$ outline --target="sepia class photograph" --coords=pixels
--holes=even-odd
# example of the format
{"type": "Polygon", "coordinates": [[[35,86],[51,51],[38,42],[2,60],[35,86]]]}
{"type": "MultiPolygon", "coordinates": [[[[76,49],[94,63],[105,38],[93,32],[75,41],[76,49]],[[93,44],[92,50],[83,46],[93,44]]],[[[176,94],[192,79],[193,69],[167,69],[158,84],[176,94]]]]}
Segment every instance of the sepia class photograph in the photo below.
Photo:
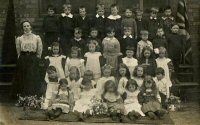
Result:
{"type": "Polygon", "coordinates": [[[200,0],[0,0],[0,125],[93,125],[130,125],[199,125],[200,121],[200,28],[200,0]]]}

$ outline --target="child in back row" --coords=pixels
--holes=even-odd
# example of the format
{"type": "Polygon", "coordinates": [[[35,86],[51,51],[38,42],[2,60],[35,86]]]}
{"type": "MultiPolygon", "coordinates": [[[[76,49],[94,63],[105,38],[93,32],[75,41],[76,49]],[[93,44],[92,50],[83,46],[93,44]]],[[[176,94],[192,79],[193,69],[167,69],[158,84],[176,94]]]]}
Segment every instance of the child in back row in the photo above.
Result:
{"type": "Polygon", "coordinates": [[[131,29],[131,33],[133,34],[131,34],[135,40],[136,38],[137,40],[137,27],[136,22],[133,16],[133,13],[131,8],[126,8],[125,11],[125,17],[122,18],[121,27],[121,29],[124,29],[124,27],[130,27],[131,29]]]}
{"type": "Polygon", "coordinates": [[[149,34],[147,30],[142,30],[141,32],[140,30],[141,40],[138,42],[137,47],[137,51],[136,55],[137,59],[139,59],[143,56],[142,55],[143,48],[148,47],[150,47],[153,51],[153,46],[151,42],[151,41],[148,40],[148,36],[149,34]]]}
{"type": "Polygon", "coordinates": [[[86,65],[85,66],[86,70],[91,70],[93,73],[95,81],[96,80],[98,80],[101,76],[101,68],[102,64],[101,63],[102,57],[101,53],[96,51],[96,50],[98,46],[98,45],[97,41],[93,40],[90,40],[88,44],[89,52],[86,52],[84,56],[85,58],[86,65]]]}
{"type": "Polygon", "coordinates": [[[71,55],[67,58],[65,66],[65,75],[68,76],[69,76],[69,69],[73,66],[77,67],[80,74],[80,76],[81,78],[84,74],[85,68],[84,63],[84,61],[85,60],[81,59],[81,52],[80,48],[76,47],[72,47],[71,50],[71,55]]]}
{"type": "Polygon", "coordinates": [[[103,55],[106,60],[106,64],[110,65],[112,66],[114,71],[116,71],[118,66],[118,61],[120,54],[121,56],[120,48],[120,44],[118,40],[114,37],[115,35],[115,30],[113,28],[109,27],[106,30],[107,37],[104,38],[102,42],[103,50],[103,55]]]}

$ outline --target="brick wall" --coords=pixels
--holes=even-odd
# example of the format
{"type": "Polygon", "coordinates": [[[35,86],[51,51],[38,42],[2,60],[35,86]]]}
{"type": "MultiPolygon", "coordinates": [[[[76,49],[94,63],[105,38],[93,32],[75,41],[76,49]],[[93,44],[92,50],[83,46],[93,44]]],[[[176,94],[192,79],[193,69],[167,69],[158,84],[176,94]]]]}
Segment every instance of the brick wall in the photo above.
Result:
{"type": "MultiPolygon", "coordinates": [[[[34,31],[38,34],[40,34],[40,29],[42,21],[42,17],[40,17],[40,8],[41,0],[13,0],[14,2],[16,18],[16,23],[18,27],[18,29],[20,29],[19,26],[20,22],[27,19],[33,23],[33,27],[34,31]]],[[[195,78],[198,79],[199,73],[199,53],[200,45],[199,47],[200,39],[200,0],[187,0],[188,9],[188,13],[190,24],[190,28],[191,36],[193,40],[192,44],[193,50],[193,57],[195,73],[195,78]]],[[[1,53],[2,43],[2,39],[4,31],[4,28],[7,10],[8,0],[7,1],[3,0],[0,0],[0,45],[0,51],[1,53]]],[[[177,1],[179,0],[170,0],[170,4],[172,7],[174,11],[176,11],[177,1]]],[[[99,2],[104,3],[107,1],[103,0],[96,0],[99,2]]],[[[116,1],[114,0],[108,0],[111,1],[116,1]]],[[[107,3],[110,4],[112,3],[107,3]]]]}

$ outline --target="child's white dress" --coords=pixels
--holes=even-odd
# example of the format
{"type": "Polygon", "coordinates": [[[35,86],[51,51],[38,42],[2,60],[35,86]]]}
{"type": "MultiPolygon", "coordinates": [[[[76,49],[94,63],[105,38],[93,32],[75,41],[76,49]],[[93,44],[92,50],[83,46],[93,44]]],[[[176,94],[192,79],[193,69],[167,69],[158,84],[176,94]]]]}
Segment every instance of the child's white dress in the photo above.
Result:
{"type": "Polygon", "coordinates": [[[67,58],[65,57],[67,56],[61,55],[57,55],[59,56],[46,56],[45,59],[47,60],[48,59],[50,63],[49,62],[49,66],[54,66],[56,68],[58,75],[59,78],[65,78],[65,75],[64,70],[62,64],[62,60],[67,58]]]}
{"type": "Polygon", "coordinates": [[[81,92],[80,96],[80,100],[79,98],[75,103],[75,105],[73,111],[76,111],[84,113],[88,110],[92,111],[92,104],[91,99],[95,96],[96,92],[96,90],[94,89],[90,89],[92,90],[86,91],[81,92]]]}
{"type": "Polygon", "coordinates": [[[135,68],[138,64],[138,60],[132,57],[133,58],[124,57],[123,59],[122,57],[122,62],[128,67],[130,74],[130,76],[133,76],[133,72],[135,68]]]}
{"type": "Polygon", "coordinates": [[[75,101],[79,99],[80,97],[81,90],[81,86],[82,78],[80,78],[80,79],[76,81],[77,80],[70,80],[69,76],[67,79],[69,87],[73,93],[74,95],[74,99],[75,101]]]}
{"type": "Polygon", "coordinates": [[[105,83],[110,80],[116,81],[114,80],[116,79],[112,76],[108,77],[102,77],[97,81],[97,85],[96,88],[97,90],[97,94],[100,98],[101,97],[102,93],[103,95],[105,83]]]}
{"type": "Polygon", "coordinates": [[[88,53],[85,53],[84,57],[88,58],[87,59],[86,66],[86,70],[91,70],[93,72],[94,78],[95,79],[97,79],[101,77],[101,73],[100,60],[99,61],[100,56],[102,56],[100,52],[96,52],[92,53],[90,52],[86,52],[88,53]]]}
{"type": "Polygon", "coordinates": [[[171,62],[171,59],[167,58],[158,58],[156,59],[157,67],[162,67],[164,69],[165,73],[165,78],[167,81],[169,87],[173,86],[172,85],[172,83],[170,77],[168,63],[171,62]]]}
{"type": "Polygon", "coordinates": [[[68,76],[69,76],[69,71],[72,66],[76,66],[78,69],[81,77],[82,76],[84,75],[85,68],[84,65],[84,60],[83,59],[75,58],[76,59],[72,58],[68,58],[66,59],[65,68],[65,75],[68,76]]]}
{"type": "Polygon", "coordinates": [[[118,91],[121,95],[122,94],[125,92],[125,87],[127,83],[128,79],[125,77],[121,77],[118,84],[118,91]]]}
{"type": "Polygon", "coordinates": [[[61,108],[63,113],[68,113],[70,109],[69,102],[70,104],[71,102],[70,101],[72,100],[69,100],[69,95],[68,91],[65,91],[59,90],[58,96],[60,97],[57,97],[61,100],[66,100],[67,102],[67,99],[69,103],[67,105],[67,103],[61,103],[59,102],[53,103],[51,108],[53,109],[60,108],[61,108]]]}
{"type": "Polygon", "coordinates": [[[143,116],[145,116],[141,109],[142,106],[139,104],[138,99],[137,97],[140,91],[139,90],[133,91],[135,92],[130,92],[126,90],[127,98],[124,100],[125,114],[126,115],[130,112],[134,110],[135,111],[139,113],[143,116]]]}

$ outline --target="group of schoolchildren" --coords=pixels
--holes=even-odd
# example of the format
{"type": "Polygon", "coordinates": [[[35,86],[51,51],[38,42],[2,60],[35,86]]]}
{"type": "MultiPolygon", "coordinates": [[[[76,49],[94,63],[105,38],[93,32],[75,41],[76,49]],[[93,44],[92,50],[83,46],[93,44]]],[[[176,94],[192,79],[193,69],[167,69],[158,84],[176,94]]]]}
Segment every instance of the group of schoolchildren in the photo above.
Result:
{"type": "Polygon", "coordinates": [[[111,14],[106,18],[104,14],[104,5],[98,4],[96,8],[97,14],[91,18],[87,15],[86,8],[83,6],[79,7],[79,13],[75,18],[71,13],[71,4],[63,4],[63,12],[58,19],[54,14],[54,8],[51,6],[48,7],[48,15],[44,18],[44,22],[43,26],[45,34],[45,40],[46,48],[49,52],[45,59],[48,64],[46,71],[45,80],[47,84],[43,109],[48,109],[48,114],[50,118],[57,118],[61,113],[77,112],[81,115],[83,114],[92,115],[92,104],[91,99],[94,97],[102,99],[107,105],[111,117],[115,120],[127,114],[130,119],[136,119],[140,116],[148,116],[152,119],[161,118],[167,111],[167,101],[170,95],[170,89],[172,85],[171,74],[177,70],[180,60],[183,44],[183,40],[182,36],[178,34],[179,27],[176,23],[169,6],[165,8],[163,17],[157,17],[158,8],[151,8],[150,16],[148,20],[144,20],[142,16],[144,12],[137,10],[134,18],[132,9],[126,7],[123,18],[118,14],[119,10],[116,4],[111,6],[111,14]]]}

